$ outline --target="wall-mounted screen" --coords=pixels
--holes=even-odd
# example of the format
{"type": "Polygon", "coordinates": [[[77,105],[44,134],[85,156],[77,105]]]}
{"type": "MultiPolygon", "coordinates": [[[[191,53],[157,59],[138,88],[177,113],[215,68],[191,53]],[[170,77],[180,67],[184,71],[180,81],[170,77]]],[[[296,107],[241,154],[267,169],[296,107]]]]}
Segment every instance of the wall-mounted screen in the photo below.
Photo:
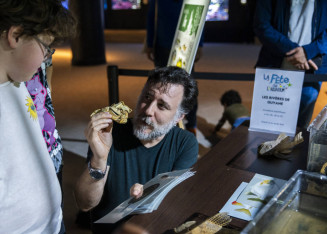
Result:
{"type": "Polygon", "coordinates": [[[228,21],[229,17],[229,0],[211,0],[206,17],[206,21],[228,21]]]}
{"type": "Polygon", "coordinates": [[[112,10],[121,10],[136,9],[140,9],[141,7],[141,0],[113,0],[111,1],[112,5],[112,10]]]}
{"type": "Polygon", "coordinates": [[[64,0],[66,1],[62,1],[62,5],[67,9],[68,9],[68,1],[70,0],[64,0]]]}

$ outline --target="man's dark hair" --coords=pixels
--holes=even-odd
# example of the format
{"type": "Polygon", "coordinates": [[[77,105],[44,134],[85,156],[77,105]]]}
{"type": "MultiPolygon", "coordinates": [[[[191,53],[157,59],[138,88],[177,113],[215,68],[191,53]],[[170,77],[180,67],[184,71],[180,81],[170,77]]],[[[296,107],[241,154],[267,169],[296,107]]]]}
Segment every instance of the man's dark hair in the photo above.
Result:
{"type": "Polygon", "coordinates": [[[54,37],[54,41],[60,41],[73,36],[76,30],[76,21],[69,11],[62,6],[62,0],[0,0],[0,33],[7,31],[13,26],[21,26],[22,30],[19,36],[35,36],[41,34],[46,34],[54,37]]]}
{"type": "Polygon", "coordinates": [[[180,107],[183,114],[187,114],[191,111],[197,100],[198,92],[197,82],[183,69],[178,67],[171,66],[167,67],[157,68],[150,72],[146,85],[152,86],[160,83],[161,85],[160,87],[168,88],[168,85],[172,84],[177,85],[183,85],[184,89],[183,99],[180,107]]]}
{"type": "Polygon", "coordinates": [[[220,100],[222,105],[230,106],[231,105],[237,103],[241,103],[242,101],[240,96],[238,92],[234,90],[230,90],[226,92],[225,92],[222,96],[220,100]]]}

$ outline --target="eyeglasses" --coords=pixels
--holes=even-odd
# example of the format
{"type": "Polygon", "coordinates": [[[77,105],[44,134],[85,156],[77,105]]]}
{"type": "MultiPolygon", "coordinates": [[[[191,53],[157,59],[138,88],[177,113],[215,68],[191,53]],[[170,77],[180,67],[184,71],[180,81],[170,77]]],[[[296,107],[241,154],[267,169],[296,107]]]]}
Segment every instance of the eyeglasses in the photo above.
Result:
{"type": "Polygon", "coordinates": [[[50,48],[50,46],[46,44],[38,38],[39,37],[34,36],[34,39],[42,45],[45,49],[44,57],[44,61],[51,57],[54,54],[55,50],[56,49],[50,48]]]}

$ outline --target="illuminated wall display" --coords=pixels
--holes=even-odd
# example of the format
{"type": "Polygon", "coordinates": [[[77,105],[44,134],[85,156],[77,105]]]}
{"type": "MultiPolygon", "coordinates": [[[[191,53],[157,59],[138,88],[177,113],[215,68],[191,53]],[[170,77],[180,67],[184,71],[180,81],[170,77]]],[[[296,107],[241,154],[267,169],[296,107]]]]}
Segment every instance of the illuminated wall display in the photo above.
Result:
{"type": "Polygon", "coordinates": [[[209,5],[208,12],[206,16],[206,21],[228,21],[229,19],[229,0],[211,0],[210,4],[209,5]]]}
{"type": "Polygon", "coordinates": [[[111,1],[112,5],[112,9],[115,10],[121,10],[136,9],[140,9],[141,7],[141,0],[113,0],[111,1]]]}

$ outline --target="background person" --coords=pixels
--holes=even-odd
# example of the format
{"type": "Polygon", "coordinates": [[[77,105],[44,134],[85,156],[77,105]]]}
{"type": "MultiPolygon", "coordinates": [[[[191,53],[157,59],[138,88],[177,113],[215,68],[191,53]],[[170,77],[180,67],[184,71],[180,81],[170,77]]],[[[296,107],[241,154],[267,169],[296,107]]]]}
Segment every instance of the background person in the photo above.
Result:
{"type": "Polygon", "coordinates": [[[219,131],[226,121],[227,121],[231,124],[232,128],[233,129],[237,127],[246,121],[250,121],[250,114],[248,110],[242,103],[241,97],[240,96],[238,92],[234,90],[229,90],[223,94],[220,100],[221,104],[224,106],[224,110],[223,114],[221,118],[215,127],[214,131],[217,132],[219,131]]]}
{"type": "MultiPolygon", "coordinates": [[[[135,111],[133,120],[129,120],[126,124],[113,123],[109,113],[100,113],[93,116],[85,131],[92,153],[88,155],[88,166],[77,181],[75,189],[75,196],[77,203],[81,210],[86,211],[91,210],[92,223],[101,218],[131,196],[140,197],[142,193],[142,185],[160,173],[189,168],[196,162],[198,154],[198,144],[194,135],[175,126],[192,108],[198,94],[197,84],[184,69],[173,67],[166,67],[153,70],[150,74],[139,98],[135,111]],[[91,167],[99,172],[97,178],[89,172],[91,167]]],[[[93,224],[92,229],[94,233],[109,233],[108,225],[103,227],[99,224],[93,224]]]]}
{"type": "MultiPolygon", "coordinates": [[[[262,46],[256,66],[257,67],[264,67],[288,69],[297,69],[318,74],[327,74],[327,1],[319,0],[261,0],[256,2],[256,8],[254,22],[254,30],[261,42],[262,46]]],[[[300,127],[307,127],[311,119],[315,103],[319,93],[321,82],[311,82],[303,84],[298,121],[297,125],[300,127]]]]}

